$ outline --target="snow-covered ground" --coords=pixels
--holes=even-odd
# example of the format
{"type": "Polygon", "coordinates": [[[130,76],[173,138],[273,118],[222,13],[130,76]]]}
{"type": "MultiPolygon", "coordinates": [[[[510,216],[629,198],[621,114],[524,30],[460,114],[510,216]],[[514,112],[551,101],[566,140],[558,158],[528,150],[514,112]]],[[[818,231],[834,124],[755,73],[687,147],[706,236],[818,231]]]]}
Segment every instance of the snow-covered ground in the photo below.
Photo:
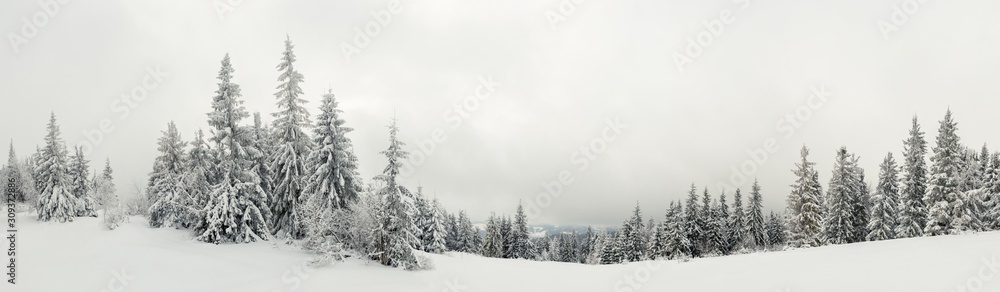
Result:
{"type": "Polygon", "coordinates": [[[192,241],[189,231],[147,228],[143,218],[133,217],[131,222],[113,231],[106,230],[97,218],[78,218],[72,223],[40,223],[22,213],[18,236],[18,282],[14,290],[6,290],[11,286],[3,284],[3,291],[361,291],[658,291],[828,291],[832,292],[887,291],[1000,291],[1000,232],[889,241],[693,260],[685,263],[663,261],[604,266],[484,258],[467,254],[429,255],[437,267],[432,271],[409,272],[354,259],[311,271],[303,264],[311,255],[290,246],[281,245],[275,250],[270,243],[235,245],[213,245],[192,241]]]}

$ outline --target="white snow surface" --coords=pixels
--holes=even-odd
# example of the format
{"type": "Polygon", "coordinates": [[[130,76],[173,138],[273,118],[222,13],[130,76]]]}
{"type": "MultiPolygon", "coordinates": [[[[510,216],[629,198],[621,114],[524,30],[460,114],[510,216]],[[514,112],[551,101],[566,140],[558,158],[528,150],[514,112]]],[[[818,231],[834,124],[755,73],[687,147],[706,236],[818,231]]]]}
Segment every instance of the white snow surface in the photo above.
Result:
{"type": "Polygon", "coordinates": [[[328,291],[429,291],[442,292],[505,291],[748,291],[774,292],[911,291],[943,292],[956,291],[1000,291],[1000,232],[908,239],[698,259],[687,262],[657,261],[602,266],[485,258],[468,254],[426,255],[434,261],[435,270],[413,272],[386,267],[362,259],[350,259],[317,269],[310,269],[303,264],[312,256],[294,246],[279,244],[277,250],[269,243],[215,245],[193,241],[191,231],[148,227],[144,218],[137,217],[115,230],[107,230],[97,218],[77,218],[71,223],[36,222],[33,215],[21,213],[18,222],[17,285],[2,284],[0,291],[328,291]]]}

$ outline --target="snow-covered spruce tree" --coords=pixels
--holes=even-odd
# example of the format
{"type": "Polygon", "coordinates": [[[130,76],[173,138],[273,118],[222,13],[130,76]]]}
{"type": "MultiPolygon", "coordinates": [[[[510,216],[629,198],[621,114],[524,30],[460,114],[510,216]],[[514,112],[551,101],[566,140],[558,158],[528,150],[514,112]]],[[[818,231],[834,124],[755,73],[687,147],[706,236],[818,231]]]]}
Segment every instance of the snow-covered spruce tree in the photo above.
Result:
{"type": "Polygon", "coordinates": [[[715,227],[713,222],[715,221],[710,194],[706,186],[703,191],[702,204],[700,205],[701,209],[699,213],[699,225],[703,233],[700,250],[707,254],[717,253],[717,247],[714,243],[713,239],[718,237],[718,231],[715,227]]]}
{"type": "Polygon", "coordinates": [[[254,163],[249,159],[256,156],[253,152],[251,131],[248,127],[240,125],[241,121],[249,116],[240,99],[240,86],[232,82],[233,69],[228,54],[222,60],[217,93],[213,100],[213,111],[209,113],[209,125],[213,127],[214,136],[210,139],[216,146],[214,153],[217,164],[214,168],[218,173],[217,182],[213,184],[208,203],[205,207],[205,220],[196,228],[197,240],[216,244],[229,242],[242,243],[267,239],[271,233],[268,224],[270,199],[260,186],[260,178],[250,168],[254,163]]]}
{"type": "Polygon", "coordinates": [[[602,251],[602,255],[600,263],[604,265],[611,264],[617,264],[622,263],[623,259],[622,248],[622,237],[623,235],[622,230],[618,230],[613,236],[609,236],[603,250],[602,251]]]}
{"type": "Polygon", "coordinates": [[[607,244],[608,240],[608,236],[606,230],[600,229],[595,232],[593,238],[590,250],[586,257],[585,264],[596,265],[600,264],[603,256],[603,252],[607,244]]]}
{"type": "Polygon", "coordinates": [[[701,228],[698,202],[696,192],[696,188],[694,184],[692,184],[687,198],[684,215],[685,230],[688,240],[692,245],[689,249],[693,257],[697,257],[701,256],[702,252],[700,248],[700,244],[704,235],[701,228]]]}
{"type": "Polygon", "coordinates": [[[270,167],[269,159],[273,154],[275,147],[273,138],[271,135],[271,129],[263,123],[259,112],[255,112],[252,116],[254,121],[250,129],[250,148],[254,150],[247,152],[254,154],[250,157],[251,165],[250,169],[255,172],[260,180],[259,184],[261,188],[265,193],[272,194],[274,189],[273,172],[270,167]]]}
{"type": "Polygon", "coordinates": [[[533,257],[531,253],[532,248],[530,240],[529,231],[527,224],[527,218],[522,205],[519,202],[514,218],[512,234],[512,258],[529,259],[533,257]]]}
{"type": "Polygon", "coordinates": [[[747,243],[753,249],[764,249],[767,245],[767,234],[765,228],[765,221],[762,208],[762,198],[761,189],[756,179],[751,189],[751,194],[749,200],[745,231],[748,240],[747,243]]]}
{"type": "Polygon", "coordinates": [[[71,181],[70,192],[75,196],[75,215],[79,217],[96,217],[96,203],[91,195],[92,187],[88,178],[89,170],[89,161],[85,158],[81,147],[76,147],[74,156],[70,160],[68,172],[71,181]]]}
{"type": "Polygon", "coordinates": [[[688,225],[684,222],[683,207],[681,203],[677,203],[671,202],[670,206],[665,219],[664,253],[663,255],[668,258],[675,259],[683,258],[691,255],[691,249],[692,245],[687,234],[686,229],[688,225]]]}
{"type": "Polygon", "coordinates": [[[622,248],[623,260],[630,262],[636,262],[642,260],[646,249],[644,243],[644,238],[642,232],[645,229],[639,204],[637,203],[631,218],[625,223],[621,231],[622,232],[621,237],[623,244],[622,248]]]}
{"type": "Polygon", "coordinates": [[[457,247],[456,251],[470,253],[478,253],[480,250],[481,243],[477,242],[476,237],[480,237],[478,233],[474,228],[469,218],[466,214],[464,210],[460,210],[457,220],[457,247]]]}
{"type": "Polygon", "coordinates": [[[502,241],[500,233],[500,225],[494,214],[491,214],[486,223],[486,232],[482,247],[483,255],[487,257],[492,257],[497,258],[502,257],[503,250],[502,249],[502,241]]]}
{"type": "Polygon", "coordinates": [[[716,235],[713,239],[714,244],[717,246],[719,252],[723,255],[730,255],[733,251],[733,240],[730,238],[733,234],[729,222],[730,214],[725,192],[724,190],[720,195],[719,200],[713,209],[715,219],[713,223],[714,228],[717,230],[716,235]]]}
{"type": "Polygon", "coordinates": [[[793,247],[815,247],[821,245],[822,240],[821,227],[822,219],[821,206],[819,200],[822,190],[814,168],[815,163],[808,161],[809,148],[803,146],[800,151],[801,162],[796,164],[796,168],[793,172],[797,178],[795,184],[791,185],[792,190],[787,200],[787,225],[789,245],[793,247]]]}
{"type": "Polygon", "coordinates": [[[993,230],[1000,230],[1000,153],[990,155],[991,159],[985,172],[984,187],[988,199],[985,206],[988,211],[985,211],[987,220],[983,222],[993,230]]]}
{"type": "Polygon", "coordinates": [[[113,182],[113,171],[110,165],[110,160],[106,158],[106,163],[101,175],[95,176],[93,184],[93,197],[97,206],[97,209],[102,209],[106,211],[114,207],[118,207],[119,201],[116,192],[117,192],[116,187],[113,182]]]}
{"type": "Polygon", "coordinates": [[[408,153],[402,149],[403,143],[397,139],[398,129],[397,122],[394,118],[389,126],[390,132],[390,145],[387,150],[381,152],[388,159],[388,164],[381,175],[375,178],[383,183],[383,187],[376,194],[380,198],[381,206],[377,213],[376,227],[372,232],[373,245],[376,253],[374,258],[384,265],[396,267],[403,267],[409,270],[422,269],[422,265],[414,255],[412,251],[414,244],[419,241],[415,235],[416,227],[414,223],[415,210],[413,209],[412,204],[407,202],[411,196],[406,188],[398,184],[397,177],[399,176],[403,161],[408,157],[408,153]]]}
{"type": "Polygon", "coordinates": [[[446,216],[446,231],[447,229],[446,243],[447,249],[451,251],[458,251],[460,239],[459,226],[458,220],[454,213],[446,213],[443,209],[440,211],[445,212],[446,216]]]}
{"type": "Polygon", "coordinates": [[[186,171],[184,178],[185,190],[191,199],[191,211],[194,216],[195,222],[203,222],[205,214],[202,208],[207,205],[210,199],[211,188],[213,180],[211,172],[215,164],[211,154],[211,148],[205,140],[203,131],[199,129],[196,133],[194,138],[191,142],[192,147],[188,154],[184,168],[186,171]]]}
{"type": "Polygon", "coordinates": [[[841,147],[838,151],[829,184],[825,202],[827,204],[826,213],[823,223],[824,237],[827,244],[843,244],[853,242],[853,235],[855,231],[853,224],[853,206],[852,202],[854,197],[854,183],[855,177],[853,163],[846,147],[841,147]]]}
{"type": "Polygon", "coordinates": [[[900,205],[895,233],[897,238],[906,238],[922,236],[927,218],[927,209],[923,199],[927,188],[927,170],[925,158],[926,152],[926,143],[916,117],[914,115],[908,139],[904,140],[904,158],[901,173],[900,205]]]}
{"type": "Polygon", "coordinates": [[[511,248],[512,244],[511,236],[513,228],[512,227],[511,220],[505,214],[499,222],[500,224],[500,231],[502,251],[503,251],[502,256],[504,258],[511,258],[512,256],[511,248]]]}
{"type": "Polygon", "coordinates": [[[431,201],[428,219],[425,223],[428,225],[424,227],[424,232],[428,235],[426,238],[427,240],[424,244],[425,250],[432,253],[442,253],[447,251],[446,241],[447,231],[444,223],[445,217],[441,212],[442,208],[438,200],[436,198],[431,201]]]}
{"type": "Polygon", "coordinates": [[[276,148],[269,159],[274,182],[273,203],[273,213],[274,217],[273,228],[274,234],[284,237],[299,238],[303,235],[301,230],[295,225],[296,207],[305,186],[306,166],[305,160],[312,146],[312,142],[302,128],[310,126],[308,110],[303,106],[307,101],[301,97],[302,91],[299,84],[303,82],[303,77],[294,67],[295,57],[290,39],[286,35],[285,48],[277,68],[280,73],[278,79],[280,83],[275,94],[279,111],[271,114],[276,118],[273,122],[274,138],[276,142],[276,148]]]}
{"type": "Polygon", "coordinates": [[[38,161],[36,173],[38,180],[37,186],[40,191],[37,209],[38,209],[38,221],[48,221],[52,220],[60,222],[72,221],[75,214],[76,199],[71,190],[71,179],[68,173],[68,160],[66,146],[60,136],[60,131],[53,112],[47,127],[48,133],[45,139],[45,146],[37,157],[38,161]]]}
{"type": "Polygon", "coordinates": [[[932,236],[959,233],[961,226],[953,226],[954,207],[960,206],[960,193],[958,189],[958,174],[962,149],[960,143],[959,138],[956,133],[957,125],[952,118],[952,114],[949,109],[941,122],[936,140],[936,145],[932,150],[934,154],[931,158],[932,163],[929,178],[929,185],[923,202],[928,206],[928,220],[924,229],[925,234],[932,236]]]}
{"type": "Polygon", "coordinates": [[[869,209],[871,202],[870,188],[866,182],[864,169],[860,168],[859,157],[852,153],[852,165],[855,176],[853,184],[854,188],[852,202],[852,207],[853,213],[852,215],[854,231],[851,242],[863,242],[868,233],[869,209]]]}
{"type": "Polygon", "coordinates": [[[952,228],[957,232],[968,231],[981,231],[981,220],[979,214],[983,208],[983,192],[980,190],[982,177],[978,174],[980,166],[976,151],[970,148],[964,148],[960,155],[957,174],[958,176],[957,181],[958,197],[952,207],[952,228]]]}
{"type": "Polygon", "coordinates": [[[149,225],[154,228],[163,227],[188,228],[196,224],[194,213],[195,207],[188,191],[184,180],[186,159],[185,151],[186,143],[182,139],[174,123],[170,122],[167,129],[158,142],[158,156],[154,161],[153,173],[150,174],[150,185],[147,191],[150,197],[155,199],[149,209],[149,225]]]}
{"type": "Polygon", "coordinates": [[[734,195],[733,207],[733,211],[728,219],[729,229],[731,233],[729,237],[731,241],[730,245],[733,251],[738,251],[742,249],[746,246],[746,239],[745,226],[746,226],[744,209],[742,208],[743,201],[740,189],[737,189],[734,195]]]}
{"type": "Polygon", "coordinates": [[[340,118],[341,111],[333,94],[328,91],[322,98],[319,114],[316,119],[316,124],[314,128],[314,143],[316,147],[309,155],[306,164],[310,170],[306,182],[305,193],[318,194],[324,199],[325,208],[343,208],[359,198],[361,181],[357,168],[357,159],[352,150],[352,142],[345,135],[354,129],[344,126],[345,121],[340,118]]]}
{"type": "Polygon", "coordinates": [[[787,231],[785,228],[785,222],[780,218],[783,217],[778,215],[771,211],[766,224],[767,242],[768,247],[775,250],[781,250],[786,243],[786,235],[787,231]]]}
{"type": "Polygon", "coordinates": [[[898,225],[896,221],[899,191],[898,184],[898,179],[896,163],[890,151],[880,166],[879,182],[872,199],[872,203],[869,223],[868,228],[869,232],[865,239],[868,241],[875,241],[892,239],[896,238],[894,227],[898,225]]]}

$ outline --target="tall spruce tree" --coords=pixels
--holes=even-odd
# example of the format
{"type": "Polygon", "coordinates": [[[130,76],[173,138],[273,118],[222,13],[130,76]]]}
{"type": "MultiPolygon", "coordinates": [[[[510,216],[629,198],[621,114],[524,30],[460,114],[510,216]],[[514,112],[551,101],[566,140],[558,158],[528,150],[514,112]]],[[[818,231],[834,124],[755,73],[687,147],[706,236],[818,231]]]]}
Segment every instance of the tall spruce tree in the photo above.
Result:
{"type": "Polygon", "coordinates": [[[724,255],[728,255],[732,253],[734,243],[731,237],[733,236],[729,222],[730,214],[725,192],[724,190],[720,195],[719,200],[714,209],[714,214],[715,221],[712,223],[717,231],[716,236],[713,240],[720,253],[724,255]]]}
{"type": "Polygon", "coordinates": [[[305,192],[320,195],[328,208],[343,208],[359,198],[361,182],[357,167],[357,156],[353,153],[351,140],[345,136],[354,129],[344,126],[345,122],[340,116],[341,112],[333,93],[329,91],[323,97],[320,108],[320,113],[317,117],[314,129],[314,144],[318,147],[308,155],[307,164],[311,169],[306,185],[305,192]]]}
{"type": "Polygon", "coordinates": [[[851,202],[853,213],[851,218],[854,231],[850,242],[859,242],[864,241],[868,233],[869,209],[871,202],[870,188],[866,182],[864,169],[860,167],[859,157],[853,154],[851,166],[854,168],[853,173],[855,176],[853,180],[853,195],[851,202]]]}
{"type": "Polygon", "coordinates": [[[754,248],[758,249],[766,247],[767,241],[767,234],[765,228],[765,219],[763,214],[762,205],[763,200],[760,187],[758,182],[756,179],[751,189],[751,194],[749,200],[746,224],[746,233],[748,237],[748,243],[754,248]]]}
{"type": "Polygon", "coordinates": [[[89,216],[96,217],[96,202],[91,195],[92,191],[92,185],[87,177],[89,173],[89,160],[86,159],[83,153],[82,147],[75,147],[75,154],[71,159],[68,172],[71,182],[71,193],[75,196],[76,205],[75,216],[89,216]]]}
{"type": "Polygon", "coordinates": [[[900,206],[898,214],[898,224],[895,229],[895,233],[898,238],[905,238],[922,236],[927,217],[927,209],[923,199],[927,188],[926,167],[925,157],[926,153],[926,142],[920,129],[917,118],[914,116],[912,120],[912,126],[909,132],[910,137],[904,141],[904,159],[902,167],[902,173],[900,195],[900,206]]]}
{"type": "Polygon", "coordinates": [[[398,127],[395,117],[389,126],[390,144],[387,150],[380,152],[388,159],[388,164],[381,175],[376,178],[384,184],[377,194],[381,202],[380,213],[376,215],[377,221],[376,226],[372,233],[373,243],[376,253],[376,259],[385,265],[410,269],[418,269],[422,267],[412,252],[413,247],[418,241],[415,235],[417,229],[414,223],[415,210],[411,202],[407,202],[411,196],[406,188],[399,184],[398,179],[403,162],[410,154],[401,148],[406,145],[398,139],[398,127]]]}
{"type": "Polygon", "coordinates": [[[222,59],[217,92],[212,103],[213,111],[208,113],[209,125],[214,128],[211,141],[215,143],[214,160],[217,164],[213,167],[216,172],[208,203],[203,210],[205,214],[204,220],[196,228],[197,240],[216,244],[230,242],[240,243],[266,240],[271,233],[269,228],[270,216],[270,197],[260,186],[260,177],[250,169],[253,163],[250,159],[256,155],[250,152],[257,151],[250,146],[252,139],[250,128],[240,124],[242,120],[250,116],[243,106],[239,85],[232,82],[233,68],[228,54],[222,59]]]}
{"type": "Polygon", "coordinates": [[[700,249],[705,253],[713,253],[717,251],[717,247],[712,240],[718,236],[718,231],[713,221],[715,221],[711,198],[706,186],[703,190],[702,202],[700,206],[701,210],[699,213],[699,225],[703,233],[700,249]]]}
{"type": "Polygon", "coordinates": [[[153,202],[149,209],[149,225],[154,228],[163,227],[187,228],[197,224],[194,210],[195,206],[185,180],[186,167],[187,161],[184,149],[187,143],[183,141],[173,121],[171,121],[158,142],[158,156],[154,161],[154,172],[150,174],[151,184],[147,191],[153,202]]]}
{"type": "Polygon", "coordinates": [[[308,110],[303,106],[307,101],[301,97],[302,91],[299,84],[303,82],[303,76],[294,68],[295,56],[290,38],[286,36],[285,45],[280,62],[277,68],[280,73],[278,79],[280,83],[275,94],[279,111],[271,114],[276,118],[273,122],[274,138],[277,144],[274,152],[270,159],[270,167],[273,172],[274,192],[274,217],[273,230],[276,235],[299,238],[303,235],[302,231],[296,224],[296,208],[303,198],[302,193],[305,186],[306,167],[305,160],[312,146],[312,142],[302,128],[310,126],[308,110]]]}
{"type": "Polygon", "coordinates": [[[869,232],[866,237],[866,241],[874,241],[892,239],[896,238],[894,226],[897,226],[897,206],[899,206],[898,197],[899,191],[897,169],[896,163],[891,152],[886,157],[880,166],[879,182],[872,200],[872,205],[869,224],[868,226],[869,232]]]}
{"type": "Polygon", "coordinates": [[[936,145],[932,150],[934,154],[931,158],[931,164],[928,189],[924,198],[924,202],[928,207],[928,220],[924,229],[925,234],[932,236],[957,233],[961,231],[953,225],[954,209],[962,205],[960,199],[961,194],[958,188],[958,173],[961,161],[960,156],[962,150],[957,132],[957,125],[952,118],[952,114],[949,109],[941,122],[936,140],[936,145]]]}
{"type": "Polygon", "coordinates": [[[76,200],[71,191],[71,179],[68,173],[68,160],[66,146],[60,135],[60,130],[53,112],[47,127],[48,133],[45,138],[45,147],[41,149],[37,158],[37,168],[36,173],[38,181],[36,185],[39,189],[38,210],[38,221],[48,221],[52,220],[60,222],[74,221],[76,200]]]}
{"type": "Polygon", "coordinates": [[[697,257],[701,256],[702,252],[700,244],[704,235],[704,232],[701,228],[698,201],[696,193],[696,188],[694,184],[692,184],[688,194],[688,198],[686,202],[684,217],[685,229],[688,240],[692,245],[689,249],[692,256],[697,257]]]}
{"type": "Polygon", "coordinates": [[[793,247],[815,247],[821,245],[822,239],[822,208],[819,201],[822,191],[814,167],[815,163],[808,161],[809,148],[803,146],[800,151],[801,160],[793,171],[797,179],[787,200],[787,209],[789,238],[789,245],[793,247]]]}
{"type": "Polygon", "coordinates": [[[856,169],[853,165],[853,161],[845,146],[838,149],[825,201],[826,205],[826,214],[823,223],[824,236],[827,244],[841,244],[853,242],[855,230],[854,225],[854,206],[853,202],[856,183],[854,182],[857,177],[854,173],[856,169]]]}
{"type": "Polygon", "coordinates": [[[512,258],[528,259],[532,258],[531,250],[532,250],[527,223],[527,217],[522,206],[519,202],[514,218],[512,234],[512,258]]]}
{"type": "Polygon", "coordinates": [[[746,237],[745,229],[746,223],[746,218],[743,207],[743,198],[740,189],[737,189],[734,195],[733,210],[728,221],[730,228],[731,236],[730,234],[731,246],[734,251],[740,250],[745,247],[746,237]]]}

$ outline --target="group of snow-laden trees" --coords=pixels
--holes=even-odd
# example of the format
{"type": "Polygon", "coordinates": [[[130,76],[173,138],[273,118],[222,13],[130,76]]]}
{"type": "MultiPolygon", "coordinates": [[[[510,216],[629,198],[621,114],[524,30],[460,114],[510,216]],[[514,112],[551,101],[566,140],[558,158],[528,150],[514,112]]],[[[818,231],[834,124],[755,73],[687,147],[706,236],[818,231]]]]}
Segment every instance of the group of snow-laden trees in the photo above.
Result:
{"type": "Polygon", "coordinates": [[[979,150],[961,145],[950,109],[940,123],[935,146],[931,149],[930,166],[926,165],[927,143],[915,116],[908,136],[904,143],[901,166],[890,151],[880,163],[878,179],[872,190],[865,180],[864,171],[858,166],[859,156],[849,153],[845,147],[838,149],[827,191],[824,196],[813,163],[807,160],[809,150],[803,146],[801,154],[802,160],[793,171],[797,178],[787,201],[786,225],[790,247],[811,247],[829,244],[837,244],[984,231],[1000,230],[1000,182],[997,175],[1000,170],[1000,153],[990,152],[986,145],[979,150]]]}
{"type": "MultiPolygon", "coordinates": [[[[881,162],[876,184],[869,186],[865,178],[865,171],[859,165],[860,157],[841,147],[836,152],[832,173],[825,194],[808,147],[801,148],[801,159],[792,171],[796,179],[786,200],[787,208],[783,214],[772,212],[764,217],[760,187],[755,181],[745,210],[741,192],[737,188],[731,210],[724,193],[714,202],[706,188],[700,197],[693,185],[685,202],[671,202],[664,219],[658,223],[651,218],[644,222],[638,204],[630,218],[617,229],[553,234],[531,240],[533,256],[536,260],[599,264],[611,264],[657,259],[669,259],[725,255],[759,250],[814,247],[826,245],[983,231],[1000,230],[1000,153],[990,151],[985,145],[979,150],[963,146],[957,135],[957,126],[949,109],[941,123],[935,147],[931,149],[930,166],[926,162],[928,145],[915,117],[899,163],[890,151],[881,162]]],[[[482,253],[488,256],[511,257],[498,252],[509,224],[506,218],[490,218],[482,253]]]]}
{"type": "Polygon", "coordinates": [[[114,209],[119,206],[109,160],[105,160],[105,166],[101,174],[90,171],[90,162],[85,156],[81,147],[74,148],[73,156],[69,154],[66,144],[61,137],[61,132],[54,113],[51,113],[43,147],[37,148],[36,152],[23,160],[19,160],[11,140],[7,164],[0,170],[0,174],[15,192],[15,203],[37,211],[37,219],[41,221],[71,222],[76,217],[97,217],[99,209],[114,209]]]}
{"type": "MultiPolygon", "coordinates": [[[[699,197],[697,188],[692,184],[685,202],[671,202],[666,210],[664,220],[657,222],[654,218],[643,219],[641,207],[637,204],[630,217],[618,229],[598,229],[588,227],[585,233],[574,231],[546,235],[528,240],[530,256],[525,257],[537,260],[592,264],[613,264],[662,259],[685,259],[693,257],[719,256],[782,248],[788,240],[785,222],[780,215],[773,212],[765,216],[762,207],[763,198],[759,184],[754,182],[747,202],[748,206],[744,210],[742,190],[736,189],[732,205],[727,204],[728,196],[723,192],[716,201],[706,188],[699,197]]],[[[487,252],[493,245],[491,239],[503,243],[504,234],[520,234],[514,230],[506,231],[511,221],[501,217],[488,220],[483,255],[496,257],[497,251],[487,252]]],[[[505,255],[501,257],[514,258],[518,256],[505,255]]]]}
{"type": "Polygon", "coordinates": [[[317,117],[310,116],[301,86],[305,79],[295,66],[296,59],[292,42],[286,38],[278,69],[277,107],[272,124],[263,124],[259,112],[251,115],[243,104],[241,88],[235,81],[234,70],[228,54],[223,58],[211,110],[207,115],[210,132],[197,131],[192,141],[184,141],[175,124],[171,121],[158,142],[158,151],[146,190],[152,202],[148,214],[149,226],[191,229],[197,240],[217,244],[283,240],[287,243],[297,242],[304,248],[318,254],[312,264],[321,265],[355,253],[386,265],[414,270],[428,268],[431,263],[414,251],[437,253],[448,251],[477,252],[481,243],[480,234],[463,211],[457,216],[449,214],[437,200],[425,197],[422,191],[412,192],[402,184],[401,169],[408,154],[398,136],[399,129],[394,118],[389,125],[389,147],[381,152],[389,161],[382,174],[365,184],[359,174],[357,157],[347,134],[355,130],[347,126],[332,90],[323,93],[317,117]]]}

